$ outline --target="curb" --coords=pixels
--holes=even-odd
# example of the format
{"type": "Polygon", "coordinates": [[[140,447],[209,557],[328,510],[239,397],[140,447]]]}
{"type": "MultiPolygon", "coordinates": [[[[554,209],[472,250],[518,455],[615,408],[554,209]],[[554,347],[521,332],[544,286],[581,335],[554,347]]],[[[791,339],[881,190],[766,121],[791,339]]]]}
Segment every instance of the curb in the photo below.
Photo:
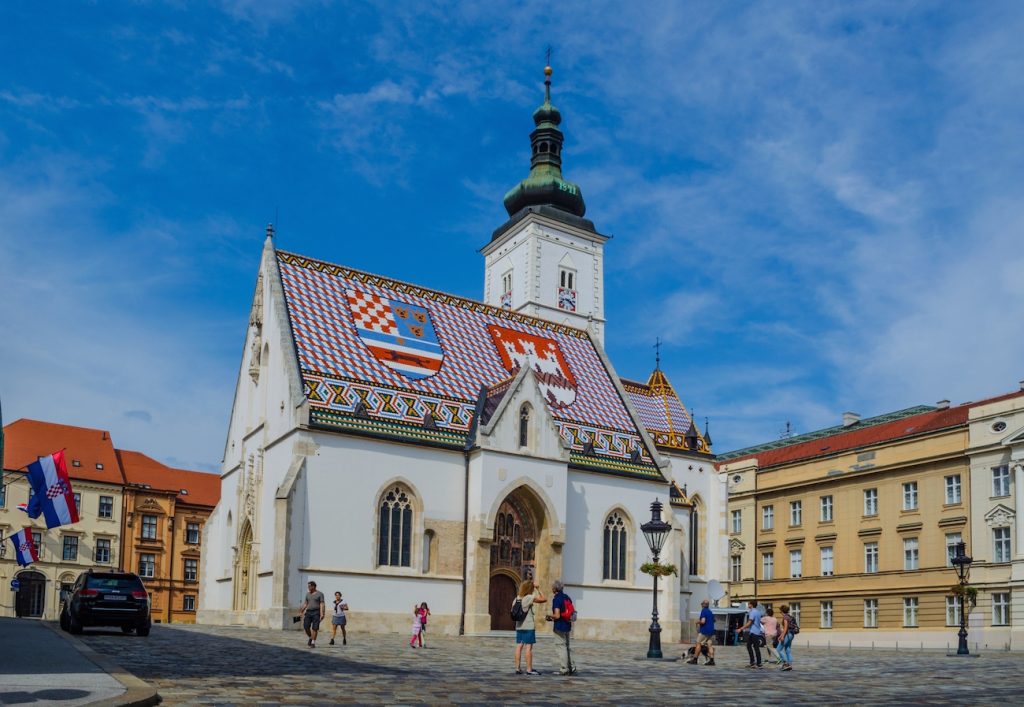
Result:
{"type": "Polygon", "coordinates": [[[140,707],[146,707],[159,704],[161,699],[155,688],[146,682],[127,671],[111,659],[93,649],[77,638],[61,630],[58,626],[51,622],[41,622],[48,628],[68,642],[80,653],[121,684],[125,689],[125,693],[116,697],[89,703],[90,707],[112,707],[117,706],[140,707]]]}

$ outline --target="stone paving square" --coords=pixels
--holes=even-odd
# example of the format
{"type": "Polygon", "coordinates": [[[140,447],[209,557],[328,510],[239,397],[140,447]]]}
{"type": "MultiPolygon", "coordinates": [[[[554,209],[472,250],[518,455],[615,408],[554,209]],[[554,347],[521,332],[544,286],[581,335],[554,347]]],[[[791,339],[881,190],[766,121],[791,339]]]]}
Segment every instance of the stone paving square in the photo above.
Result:
{"type": "MultiPolygon", "coordinates": [[[[747,670],[745,648],[720,648],[715,667],[640,660],[646,653],[646,644],[587,641],[573,645],[579,674],[571,678],[548,674],[557,669],[554,640],[542,636],[536,646],[535,667],[546,674],[536,677],[513,675],[513,639],[501,637],[429,638],[427,649],[409,649],[407,636],[350,633],[349,646],[329,646],[325,637],[315,649],[306,648],[304,633],[242,628],[158,625],[148,639],[106,632],[86,632],[84,642],[157,688],[165,704],[330,704],[334,703],[389,704],[737,704],[754,702],[760,704],[1021,704],[1024,699],[1024,655],[995,652],[969,659],[947,657],[942,653],[795,648],[793,672],[783,673],[774,668],[747,670]]],[[[681,647],[666,645],[665,656],[679,656],[681,647]]]]}

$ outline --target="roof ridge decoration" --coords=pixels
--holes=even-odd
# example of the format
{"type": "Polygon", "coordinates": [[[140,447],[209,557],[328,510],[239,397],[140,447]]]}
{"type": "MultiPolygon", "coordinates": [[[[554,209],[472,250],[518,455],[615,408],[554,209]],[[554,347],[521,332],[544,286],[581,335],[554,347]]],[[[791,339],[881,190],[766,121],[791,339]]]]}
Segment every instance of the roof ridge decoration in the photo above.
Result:
{"type": "Polygon", "coordinates": [[[711,445],[697,427],[691,412],[682,402],[665,373],[657,366],[649,376],[647,384],[625,379],[619,379],[657,447],[678,451],[711,454],[711,445]]]}
{"type": "Polygon", "coordinates": [[[838,425],[790,437],[776,440],[735,450],[717,455],[717,461],[723,462],[758,453],[837,435],[857,429],[888,423],[916,415],[938,410],[935,406],[919,405],[860,420],[853,426],[838,425]]]}

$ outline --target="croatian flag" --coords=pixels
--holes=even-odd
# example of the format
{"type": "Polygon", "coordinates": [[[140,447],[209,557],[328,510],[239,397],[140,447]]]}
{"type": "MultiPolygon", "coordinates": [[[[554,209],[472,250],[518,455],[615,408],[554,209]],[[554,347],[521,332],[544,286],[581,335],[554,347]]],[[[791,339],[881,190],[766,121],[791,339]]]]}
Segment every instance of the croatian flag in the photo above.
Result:
{"type": "Polygon", "coordinates": [[[36,518],[43,514],[48,528],[77,523],[79,518],[62,450],[28,465],[28,478],[34,492],[29,502],[28,512],[29,518],[36,518]]]}
{"type": "Polygon", "coordinates": [[[21,566],[26,566],[39,560],[37,550],[33,541],[32,528],[26,527],[21,530],[9,536],[15,548],[17,564],[21,566]]]}

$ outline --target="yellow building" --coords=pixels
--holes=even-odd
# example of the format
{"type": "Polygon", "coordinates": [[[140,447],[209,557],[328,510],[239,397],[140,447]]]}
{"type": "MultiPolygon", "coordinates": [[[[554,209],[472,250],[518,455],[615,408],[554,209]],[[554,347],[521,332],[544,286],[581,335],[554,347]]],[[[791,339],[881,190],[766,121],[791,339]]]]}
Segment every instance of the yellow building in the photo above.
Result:
{"type": "Polygon", "coordinates": [[[117,450],[117,454],[125,476],[123,527],[124,549],[121,560],[121,568],[138,573],[150,594],[152,620],[157,623],[195,623],[198,600],[202,529],[220,496],[220,481],[217,475],[171,468],[139,452],[117,450]]]}
{"type": "Polygon", "coordinates": [[[118,568],[120,549],[123,477],[108,431],[21,419],[5,427],[4,485],[0,495],[0,616],[22,616],[56,620],[60,608],[62,591],[70,587],[81,572],[90,567],[118,568]],[[32,520],[17,505],[28,501],[29,489],[25,468],[29,463],[64,448],[68,472],[77,502],[80,520],[76,524],[47,530],[42,517],[32,520]],[[26,568],[17,566],[8,536],[26,526],[32,526],[39,550],[39,561],[26,568]],[[13,578],[18,578],[20,587],[16,592],[8,589],[13,578]]]}
{"type": "MultiPolygon", "coordinates": [[[[951,590],[957,579],[950,560],[957,543],[964,542],[969,555],[972,549],[971,490],[968,419],[971,409],[989,401],[951,407],[945,400],[936,407],[918,407],[864,420],[848,412],[844,425],[719,456],[718,469],[729,491],[728,514],[730,599],[735,602],[756,598],[767,606],[792,605],[801,628],[801,642],[848,644],[955,646],[959,615],[951,590]]],[[[990,643],[992,618],[977,609],[971,619],[971,642],[990,643]]],[[[1024,390],[1001,398],[1024,399],[1024,390]]],[[[1001,638],[990,647],[1004,647],[1001,638]]]]}

